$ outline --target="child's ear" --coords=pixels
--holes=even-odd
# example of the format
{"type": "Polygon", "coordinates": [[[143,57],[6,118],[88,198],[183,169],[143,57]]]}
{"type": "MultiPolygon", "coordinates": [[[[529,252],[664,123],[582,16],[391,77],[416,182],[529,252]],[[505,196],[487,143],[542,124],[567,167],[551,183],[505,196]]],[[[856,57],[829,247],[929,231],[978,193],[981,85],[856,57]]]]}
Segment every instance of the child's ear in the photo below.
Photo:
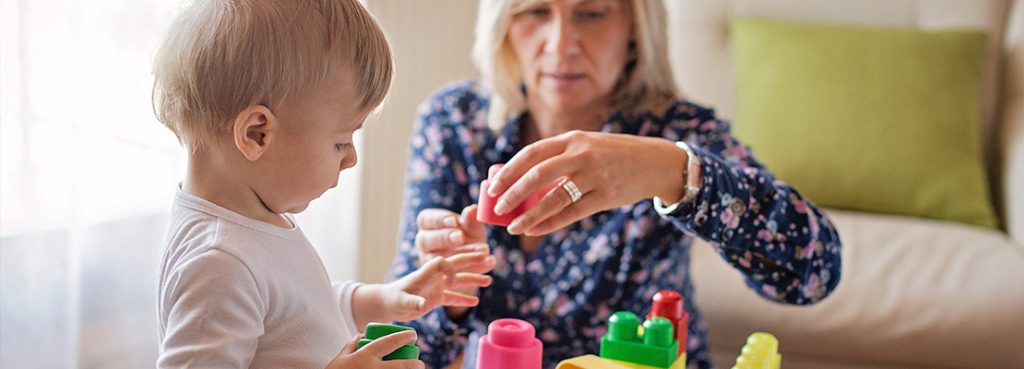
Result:
{"type": "Polygon", "coordinates": [[[268,147],[270,142],[274,139],[279,127],[277,117],[266,107],[262,105],[253,105],[241,111],[236,117],[234,121],[232,132],[235,145],[247,160],[253,161],[257,160],[264,154],[268,147]]]}

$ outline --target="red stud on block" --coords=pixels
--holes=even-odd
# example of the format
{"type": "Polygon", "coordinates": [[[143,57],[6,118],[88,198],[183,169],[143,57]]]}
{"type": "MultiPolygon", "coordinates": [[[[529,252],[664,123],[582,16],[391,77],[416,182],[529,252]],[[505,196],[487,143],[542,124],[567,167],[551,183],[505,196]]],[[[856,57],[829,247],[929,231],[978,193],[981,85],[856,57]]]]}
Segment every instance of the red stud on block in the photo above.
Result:
{"type": "Polygon", "coordinates": [[[503,165],[501,164],[494,164],[489,168],[487,180],[481,181],[477,214],[477,220],[483,223],[506,227],[517,217],[525,212],[535,206],[552,187],[551,185],[531,195],[518,206],[511,211],[501,215],[494,214],[494,208],[498,199],[487,194],[490,183],[490,178],[493,178],[503,165]]]}
{"type": "Polygon", "coordinates": [[[674,291],[668,290],[662,290],[654,294],[651,313],[646,318],[663,317],[671,321],[674,326],[674,337],[679,343],[678,354],[682,355],[686,350],[688,320],[688,316],[683,307],[683,301],[680,294],[674,291]]]}

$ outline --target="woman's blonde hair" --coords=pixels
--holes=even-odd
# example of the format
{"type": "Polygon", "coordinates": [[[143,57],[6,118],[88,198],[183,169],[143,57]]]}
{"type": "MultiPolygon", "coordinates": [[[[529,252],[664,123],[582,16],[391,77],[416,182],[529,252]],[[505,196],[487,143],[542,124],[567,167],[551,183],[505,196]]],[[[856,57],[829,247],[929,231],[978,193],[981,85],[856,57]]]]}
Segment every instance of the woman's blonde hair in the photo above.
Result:
{"type": "MultiPolygon", "coordinates": [[[[660,112],[668,107],[679,95],[672,73],[668,57],[666,14],[662,0],[621,0],[630,4],[633,18],[633,40],[631,44],[633,59],[629,60],[612,97],[612,108],[626,116],[633,116],[648,112],[660,112]]],[[[507,39],[508,32],[513,10],[520,8],[528,2],[538,2],[547,0],[480,0],[476,29],[476,37],[472,51],[472,56],[485,85],[493,90],[487,124],[494,130],[499,130],[509,119],[526,110],[526,98],[521,90],[522,72],[507,39]]]]}
{"type": "Polygon", "coordinates": [[[209,143],[208,138],[230,132],[231,122],[240,111],[257,104],[273,107],[285,104],[323,87],[333,64],[346,66],[354,79],[353,90],[360,95],[356,101],[361,109],[371,109],[381,103],[387,93],[392,78],[393,64],[388,42],[376,21],[357,0],[197,0],[182,11],[168,31],[155,56],[154,71],[153,106],[158,119],[177,135],[178,139],[194,153],[209,143]]]}

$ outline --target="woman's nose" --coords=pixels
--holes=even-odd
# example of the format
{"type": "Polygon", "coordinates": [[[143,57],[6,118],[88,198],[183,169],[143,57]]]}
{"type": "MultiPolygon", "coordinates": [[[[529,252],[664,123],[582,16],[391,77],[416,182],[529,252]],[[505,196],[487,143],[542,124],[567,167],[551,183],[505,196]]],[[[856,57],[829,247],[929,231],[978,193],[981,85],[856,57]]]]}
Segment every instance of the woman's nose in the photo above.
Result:
{"type": "Polygon", "coordinates": [[[570,16],[562,12],[556,12],[556,16],[552,17],[552,21],[547,30],[545,45],[545,52],[551,54],[562,56],[570,55],[579,51],[578,38],[578,33],[571,21],[570,16]]]}

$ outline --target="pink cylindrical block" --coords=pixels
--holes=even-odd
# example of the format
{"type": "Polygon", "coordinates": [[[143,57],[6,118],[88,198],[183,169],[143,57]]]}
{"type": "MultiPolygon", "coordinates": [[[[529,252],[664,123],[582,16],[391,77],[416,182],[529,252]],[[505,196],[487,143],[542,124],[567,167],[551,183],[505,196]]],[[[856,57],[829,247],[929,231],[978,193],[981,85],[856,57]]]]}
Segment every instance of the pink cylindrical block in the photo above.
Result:
{"type": "Polygon", "coordinates": [[[542,361],[542,344],[535,336],[535,328],[527,322],[517,319],[506,318],[493,321],[488,327],[488,333],[479,340],[477,359],[477,369],[540,369],[542,361]]]}
{"type": "Polygon", "coordinates": [[[557,185],[553,183],[548,185],[529,196],[516,207],[506,214],[498,215],[494,214],[494,207],[498,199],[487,194],[490,185],[490,181],[504,164],[494,164],[489,168],[487,180],[482,181],[478,200],[477,220],[483,223],[507,227],[513,220],[533,207],[552,189],[557,185]]]}

